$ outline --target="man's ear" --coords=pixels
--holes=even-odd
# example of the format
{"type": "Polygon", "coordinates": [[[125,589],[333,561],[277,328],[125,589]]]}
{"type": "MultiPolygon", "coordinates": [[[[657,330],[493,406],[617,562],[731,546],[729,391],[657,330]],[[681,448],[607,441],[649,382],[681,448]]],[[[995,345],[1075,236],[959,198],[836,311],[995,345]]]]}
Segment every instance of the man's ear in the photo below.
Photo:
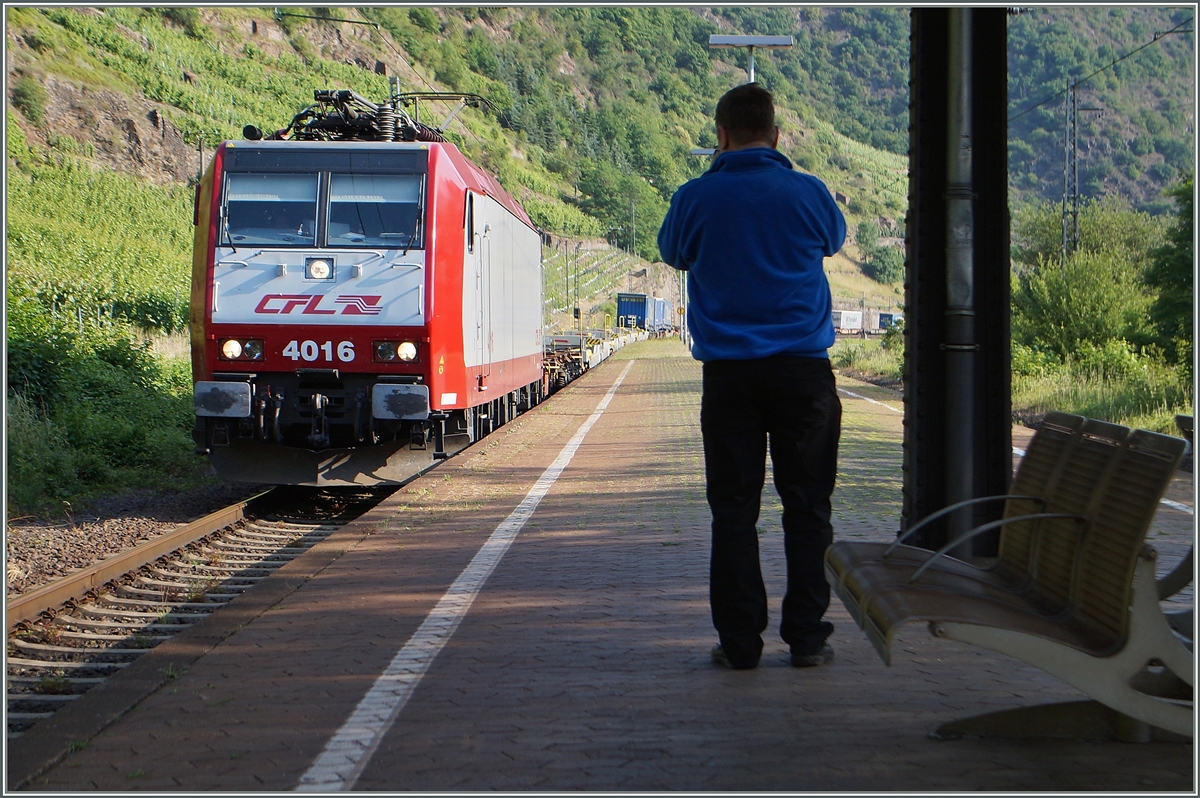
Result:
{"type": "Polygon", "coordinates": [[[777,124],[774,128],[774,132],[771,146],[773,148],[777,148],[779,143],[780,135],[780,129],[777,124]]]}
{"type": "Polygon", "coordinates": [[[726,150],[730,142],[728,131],[724,126],[716,125],[717,143],[717,151],[720,152],[726,150]]]}

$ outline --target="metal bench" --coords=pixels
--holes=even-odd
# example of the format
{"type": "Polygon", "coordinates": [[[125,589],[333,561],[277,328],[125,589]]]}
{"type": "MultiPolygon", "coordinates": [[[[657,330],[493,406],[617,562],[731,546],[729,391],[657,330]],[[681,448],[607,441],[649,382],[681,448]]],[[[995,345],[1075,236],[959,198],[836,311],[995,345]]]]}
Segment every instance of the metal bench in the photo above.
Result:
{"type": "MultiPolygon", "coordinates": [[[[1036,722],[1033,733],[1045,736],[1118,736],[1124,739],[1148,739],[1154,728],[1191,738],[1193,725],[1190,614],[1186,634],[1177,632],[1158,605],[1160,588],[1155,579],[1155,551],[1143,543],[1158,503],[1177,468],[1186,443],[1180,439],[1060,413],[1050,413],[1031,442],[1008,495],[966,501],[929,516],[892,544],[837,541],[825,554],[829,581],[887,665],[894,631],[906,622],[927,621],[934,635],[968,642],[1014,656],[1070,683],[1103,706],[1087,702],[1013,710],[944,725],[939,734],[1008,734],[1036,722]],[[902,542],[929,524],[967,505],[1004,500],[1002,519],[975,528],[935,553],[902,542]],[[996,564],[983,569],[948,555],[962,541],[999,528],[1000,546],[996,564]],[[1095,734],[1102,715],[1109,732],[1095,734]]],[[[1177,590],[1185,575],[1180,567],[1163,581],[1162,590],[1177,590]]]]}

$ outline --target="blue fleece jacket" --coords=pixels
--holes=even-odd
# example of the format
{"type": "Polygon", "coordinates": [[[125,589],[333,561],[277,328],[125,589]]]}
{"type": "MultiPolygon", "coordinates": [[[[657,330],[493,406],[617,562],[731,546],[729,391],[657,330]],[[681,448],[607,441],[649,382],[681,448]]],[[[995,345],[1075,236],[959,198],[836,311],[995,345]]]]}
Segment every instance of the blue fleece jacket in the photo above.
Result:
{"type": "Polygon", "coordinates": [[[779,354],[824,357],[835,339],[830,291],[822,260],[838,251],[845,240],[845,220],[825,185],[818,178],[794,170],[788,158],[774,149],[762,147],[721,153],[705,174],[684,184],[675,193],[657,238],[660,254],[667,264],[688,272],[688,323],[693,339],[693,356],[700,361],[755,359],[779,354]]]}

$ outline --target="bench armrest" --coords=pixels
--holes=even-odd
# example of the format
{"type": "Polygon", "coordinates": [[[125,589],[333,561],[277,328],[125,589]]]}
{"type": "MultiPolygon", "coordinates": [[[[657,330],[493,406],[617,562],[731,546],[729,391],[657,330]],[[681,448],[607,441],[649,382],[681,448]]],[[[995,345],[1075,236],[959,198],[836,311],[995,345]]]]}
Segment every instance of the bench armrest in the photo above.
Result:
{"type": "Polygon", "coordinates": [[[1081,515],[1061,513],[1038,513],[1001,519],[984,524],[971,530],[947,544],[937,551],[917,569],[909,579],[909,584],[913,583],[937,560],[956,547],[979,535],[1013,522],[1032,520],[1061,518],[1074,520],[1079,523],[1086,523],[1087,519],[1081,515]]]}
{"type": "Polygon", "coordinates": [[[884,551],[881,558],[887,558],[897,546],[930,523],[955,511],[972,505],[1001,500],[1020,499],[1034,501],[1044,507],[1045,499],[1035,496],[1005,494],[969,499],[945,507],[924,518],[919,522],[901,535],[884,551]]]}

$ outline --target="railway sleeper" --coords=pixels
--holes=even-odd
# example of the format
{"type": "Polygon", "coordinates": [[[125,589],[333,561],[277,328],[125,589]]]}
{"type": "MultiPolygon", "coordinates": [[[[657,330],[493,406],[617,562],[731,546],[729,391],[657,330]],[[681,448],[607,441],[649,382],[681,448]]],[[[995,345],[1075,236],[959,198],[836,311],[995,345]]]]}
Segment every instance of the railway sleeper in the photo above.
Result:
{"type": "MultiPolygon", "coordinates": [[[[140,648],[134,649],[112,647],[108,648],[87,648],[75,646],[64,646],[34,643],[18,640],[10,640],[9,644],[17,648],[50,656],[90,657],[84,662],[91,662],[95,659],[115,659],[124,657],[131,660],[145,653],[145,649],[140,648]]],[[[129,663],[119,663],[123,665],[129,663]]]]}
{"type": "Polygon", "coordinates": [[[277,520],[267,520],[259,518],[249,521],[235,532],[271,535],[287,535],[292,536],[310,534],[325,534],[338,528],[341,524],[331,524],[327,522],[312,522],[277,520]]]}
{"type": "MultiPolygon", "coordinates": [[[[140,645],[129,650],[145,651],[163,641],[170,639],[174,635],[150,635],[144,634],[137,630],[113,635],[65,630],[59,633],[61,638],[67,640],[75,640],[85,644],[101,644],[101,647],[109,647],[119,643],[131,643],[146,642],[144,646],[140,645]]],[[[93,651],[100,649],[95,647],[79,646],[83,650],[93,651]]]]}
{"type": "Polygon", "coordinates": [[[125,607],[170,608],[174,610],[191,610],[205,612],[210,612],[222,605],[216,602],[183,602],[154,599],[137,599],[123,598],[111,594],[107,594],[97,599],[98,603],[110,604],[116,607],[125,607]]]}
{"type": "Polygon", "coordinates": [[[325,535],[306,535],[302,536],[290,535],[283,535],[273,536],[269,541],[257,536],[250,537],[245,533],[230,533],[220,540],[210,541],[211,548],[246,548],[253,551],[275,551],[282,546],[288,544],[294,540],[311,540],[315,542],[324,538],[325,535]]]}
{"type": "MultiPolygon", "coordinates": [[[[23,722],[27,722],[26,729],[33,721],[52,717],[56,713],[50,712],[10,712],[5,713],[9,724],[23,722]]],[[[14,734],[10,731],[8,736],[10,739],[19,736],[19,734],[14,734]]]]}
{"type": "Polygon", "coordinates": [[[323,528],[333,528],[337,526],[333,518],[327,517],[323,519],[299,518],[281,515],[277,513],[260,515],[243,522],[244,528],[282,528],[289,531],[318,529],[323,528]]]}
{"type": "Polygon", "coordinates": [[[197,583],[197,580],[184,578],[174,578],[167,574],[167,579],[157,579],[150,576],[139,576],[136,584],[154,585],[160,590],[164,588],[187,591],[186,595],[196,592],[208,595],[219,586],[222,590],[235,591],[240,594],[254,585],[252,584],[245,585],[239,584],[228,584],[223,581],[215,580],[197,583]]]}
{"type": "Polygon", "coordinates": [[[263,548],[257,550],[242,546],[231,546],[208,550],[206,559],[210,561],[215,559],[223,563],[232,563],[270,562],[285,564],[299,555],[300,551],[293,549],[283,550],[263,548]]]}
{"type": "MultiPolygon", "coordinates": [[[[152,574],[169,579],[175,579],[181,582],[196,582],[195,572],[186,570],[172,571],[159,567],[150,568],[152,574]]],[[[222,586],[232,585],[241,582],[249,582],[255,584],[268,576],[245,576],[232,574],[222,578],[214,574],[214,579],[219,578],[222,586]]]]}
{"type": "MultiPolygon", "coordinates": [[[[7,667],[22,673],[27,671],[50,670],[58,672],[74,671],[76,673],[94,673],[110,675],[120,669],[128,666],[128,662],[109,662],[105,663],[91,662],[48,661],[9,657],[6,661],[7,667]]],[[[75,675],[69,678],[77,678],[75,675]]]]}
{"type": "Polygon", "coordinates": [[[105,621],[73,616],[58,616],[55,620],[56,624],[78,627],[85,630],[90,629],[115,629],[123,631],[129,635],[151,630],[177,632],[192,625],[192,622],[152,623],[131,620],[123,621],[105,621]]]}
{"type": "MultiPolygon", "coordinates": [[[[120,585],[114,590],[114,594],[127,600],[138,600],[139,596],[143,600],[162,600],[169,595],[191,595],[197,591],[183,591],[177,584],[171,588],[158,589],[144,588],[131,585],[120,585]]],[[[240,593],[219,593],[207,592],[202,594],[206,603],[223,604],[236,597],[240,593]]]]}
{"type": "Polygon", "coordinates": [[[285,546],[281,549],[273,546],[222,541],[213,544],[205,550],[219,552],[225,557],[259,557],[267,559],[293,559],[301,553],[293,547],[285,546]]]}
{"type": "Polygon", "coordinates": [[[10,675],[6,677],[11,695],[14,688],[24,688],[19,694],[29,693],[41,695],[54,693],[40,692],[38,688],[45,690],[48,686],[55,690],[65,687],[71,688],[72,693],[57,693],[62,695],[81,694],[97,684],[107,681],[107,677],[89,677],[67,676],[59,674],[49,674],[40,676],[16,676],[10,675]]]}
{"type": "Polygon", "coordinates": [[[226,542],[249,546],[273,548],[282,548],[295,541],[306,541],[317,542],[325,537],[325,533],[317,534],[293,532],[284,534],[270,534],[258,532],[241,531],[237,533],[232,533],[225,538],[226,542]]]}
{"type": "Polygon", "coordinates": [[[318,542],[328,536],[328,532],[313,533],[309,531],[296,530],[281,534],[269,534],[251,531],[242,531],[224,536],[220,541],[214,542],[226,546],[238,546],[258,550],[278,550],[282,548],[293,547],[298,542],[305,542],[309,545],[318,542]]]}
{"type": "Polygon", "coordinates": [[[73,617],[80,617],[95,620],[103,620],[109,618],[126,619],[130,622],[155,619],[162,623],[189,623],[207,616],[218,607],[209,606],[200,611],[188,613],[179,612],[174,608],[158,612],[129,610],[87,605],[75,608],[73,617]]]}
{"type": "Polygon", "coordinates": [[[177,563],[167,563],[168,567],[173,566],[190,569],[190,571],[224,577],[241,575],[261,577],[268,575],[278,568],[280,564],[261,564],[256,562],[252,564],[244,564],[236,563],[228,565],[219,564],[177,563]]]}
{"type": "Polygon", "coordinates": [[[36,711],[41,708],[45,710],[54,711],[66,704],[78,699],[83,693],[62,695],[31,693],[18,693],[6,692],[6,702],[9,707],[15,706],[23,707],[28,711],[36,711]]]}

